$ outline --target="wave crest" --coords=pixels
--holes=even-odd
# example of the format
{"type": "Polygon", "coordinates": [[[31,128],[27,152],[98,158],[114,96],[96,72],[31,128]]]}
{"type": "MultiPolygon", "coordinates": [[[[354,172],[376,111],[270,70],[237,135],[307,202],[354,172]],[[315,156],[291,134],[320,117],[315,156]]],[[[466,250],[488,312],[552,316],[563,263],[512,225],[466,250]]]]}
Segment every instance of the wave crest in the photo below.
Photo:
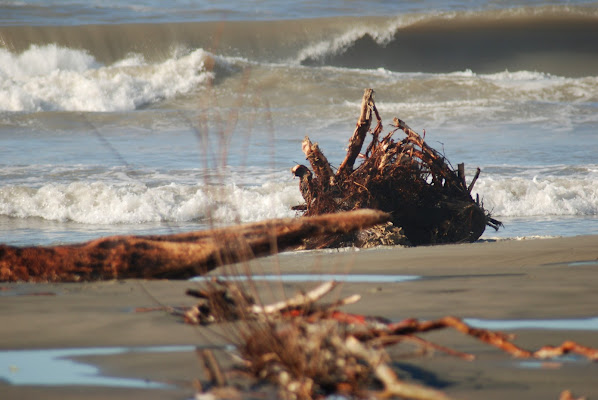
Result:
{"type": "Polygon", "coordinates": [[[447,12],[423,14],[403,15],[389,21],[369,20],[331,38],[308,46],[299,51],[295,62],[308,66],[323,65],[367,69],[385,68],[393,71],[438,73],[470,69],[478,73],[491,73],[504,70],[523,70],[538,71],[565,76],[595,76],[598,69],[598,13],[587,8],[561,7],[527,8],[473,12],[447,12]]]}
{"type": "Polygon", "coordinates": [[[485,207],[498,217],[574,216],[598,216],[598,183],[595,177],[580,178],[560,177],[553,176],[541,178],[535,177],[530,178],[518,177],[498,179],[494,178],[480,179],[476,185],[476,189],[484,199],[485,207]]]}
{"type": "Polygon", "coordinates": [[[296,186],[282,183],[266,183],[257,187],[240,187],[235,185],[213,186],[172,184],[152,187],[142,184],[113,184],[101,182],[76,182],[68,184],[50,183],[38,188],[32,188],[21,186],[5,186],[0,188],[0,215],[18,218],[36,217],[54,221],[104,225],[115,224],[135,224],[147,222],[169,222],[212,221],[218,223],[250,222],[268,219],[294,216],[291,206],[301,203],[302,199],[296,186]]]}
{"type": "Polygon", "coordinates": [[[148,63],[141,54],[133,54],[110,65],[103,65],[86,51],[61,47],[54,44],[41,46],[33,45],[21,54],[12,53],[5,49],[0,48],[0,86],[4,94],[0,99],[0,110],[26,112],[51,111],[90,111],[94,112],[121,111],[129,111],[161,100],[188,93],[212,79],[214,75],[210,67],[215,62],[223,62],[202,49],[189,52],[174,52],[173,56],[164,61],[156,63],[148,63]]]}

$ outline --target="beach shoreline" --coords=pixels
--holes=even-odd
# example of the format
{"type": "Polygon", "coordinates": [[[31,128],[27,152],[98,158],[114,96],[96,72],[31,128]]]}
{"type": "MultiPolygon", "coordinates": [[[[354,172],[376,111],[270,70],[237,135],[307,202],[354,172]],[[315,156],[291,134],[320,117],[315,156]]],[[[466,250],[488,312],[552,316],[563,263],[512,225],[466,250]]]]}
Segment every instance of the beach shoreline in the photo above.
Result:
{"type": "MultiPolygon", "coordinates": [[[[361,293],[362,301],[344,308],[349,312],[382,316],[397,321],[404,318],[433,319],[448,315],[486,320],[565,320],[562,329],[516,329],[517,344],[525,348],[536,349],[547,344],[558,345],[567,339],[587,346],[598,347],[597,327],[567,329],[567,321],[596,317],[597,293],[594,283],[595,270],[598,265],[598,236],[579,236],[567,238],[516,240],[410,248],[285,253],[214,271],[211,274],[238,274],[248,269],[254,274],[377,274],[417,276],[421,278],[402,282],[346,282],[332,297],[361,293]]],[[[161,311],[135,312],[146,307],[191,305],[195,302],[184,294],[186,288],[199,286],[198,282],[125,280],[121,281],[56,284],[2,283],[0,292],[3,323],[0,329],[0,353],[15,350],[158,346],[211,346],[226,344],[217,327],[199,328],[183,324],[180,318],[161,311]]],[[[564,389],[592,398],[598,394],[598,385],[595,381],[598,365],[576,357],[536,363],[525,363],[475,340],[447,330],[424,336],[440,344],[476,354],[478,360],[470,362],[440,354],[416,358],[397,355],[393,359],[406,379],[434,386],[457,398],[554,398],[564,389]]],[[[166,351],[159,354],[139,352],[101,357],[83,356],[83,360],[99,367],[103,375],[142,379],[149,382],[172,382],[172,387],[150,389],[102,386],[61,386],[11,385],[11,374],[19,374],[19,360],[13,361],[14,369],[0,378],[0,390],[7,399],[37,398],[64,399],[85,397],[187,399],[193,396],[192,379],[205,379],[198,359],[193,351],[166,351]]],[[[294,294],[298,287],[309,288],[315,282],[255,282],[266,300],[282,287],[287,296],[294,294]]]]}

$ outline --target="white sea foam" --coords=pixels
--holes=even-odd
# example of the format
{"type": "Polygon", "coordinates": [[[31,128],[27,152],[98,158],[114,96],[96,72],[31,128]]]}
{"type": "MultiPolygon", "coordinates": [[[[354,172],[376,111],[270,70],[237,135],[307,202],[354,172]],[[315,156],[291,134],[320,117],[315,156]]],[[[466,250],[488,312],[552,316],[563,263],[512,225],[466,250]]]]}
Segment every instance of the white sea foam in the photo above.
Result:
{"type": "Polygon", "coordinates": [[[74,182],[69,184],[51,183],[35,188],[20,186],[8,186],[0,187],[0,215],[21,218],[38,217],[54,221],[70,221],[89,224],[119,224],[123,223],[204,221],[210,219],[217,223],[248,222],[272,218],[288,217],[296,215],[289,208],[303,201],[295,184],[279,183],[266,183],[257,187],[241,187],[234,185],[213,186],[172,184],[153,187],[140,183],[114,184],[103,182],[74,182]]]}
{"type": "MultiPolygon", "coordinates": [[[[397,101],[378,99],[377,107],[385,115],[399,115],[406,120],[421,120],[432,121],[432,126],[449,126],[456,127],[476,125],[497,126],[505,123],[514,124],[533,124],[557,130],[572,130],[580,121],[586,124],[598,122],[598,77],[567,78],[533,71],[505,71],[493,74],[477,74],[469,70],[446,73],[404,73],[394,72],[383,69],[375,70],[359,70],[360,75],[374,87],[385,87],[386,98],[395,89],[402,94],[397,101]]],[[[344,104],[350,109],[358,109],[361,104],[357,101],[345,101],[344,104]]],[[[342,68],[336,68],[339,74],[344,72],[342,68]]]]}
{"type": "Polygon", "coordinates": [[[494,84],[502,97],[506,97],[507,93],[514,93],[518,98],[526,100],[534,100],[546,102],[594,102],[598,101],[598,76],[577,78],[569,78],[533,71],[517,71],[515,72],[505,71],[495,74],[479,75],[478,77],[481,81],[494,84]]]}
{"type": "Polygon", "coordinates": [[[517,217],[546,216],[598,216],[598,177],[552,177],[534,177],[528,178],[524,177],[498,178],[488,177],[478,180],[475,189],[484,200],[484,206],[496,216],[517,217]]]}
{"type": "Polygon", "coordinates": [[[161,62],[149,63],[141,55],[133,54],[111,65],[101,65],[95,58],[85,51],[66,48],[51,44],[43,46],[32,45],[29,49],[19,55],[0,47],[0,89],[4,95],[0,97],[0,110],[32,112],[41,111],[123,111],[134,110],[140,106],[189,92],[208,81],[214,75],[205,67],[213,56],[201,49],[184,54],[176,53],[170,58],[161,62]]]}
{"type": "MultiPolygon", "coordinates": [[[[291,206],[302,203],[302,199],[295,181],[270,181],[257,186],[239,186],[234,184],[216,185],[198,185],[179,183],[151,186],[141,183],[130,182],[113,183],[101,181],[79,181],[70,183],[48,183],[38,188],[16,185],[0,187],[0,215],[20,218],[39,217],[54,221],[69,221],[91,224],[118,224],[125,223],[205,221],[210,219],[218,223],[235,223],[294,216],[291,206]]],[[[529,177],[516,175],[512,177],[487,175],[476,182],[475,191],[480,194],[486,208],[496,217],[598,216],[598,176],[541,176],[529,177]]]]}

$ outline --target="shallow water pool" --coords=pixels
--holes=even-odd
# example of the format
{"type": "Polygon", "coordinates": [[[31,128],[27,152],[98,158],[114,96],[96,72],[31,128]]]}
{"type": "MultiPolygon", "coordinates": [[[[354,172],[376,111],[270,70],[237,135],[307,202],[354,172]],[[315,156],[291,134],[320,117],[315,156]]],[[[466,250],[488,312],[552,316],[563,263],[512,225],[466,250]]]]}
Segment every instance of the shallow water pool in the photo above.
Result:
{"type": "Polygon", "coordinates": [[[598,330],[598,317],[590,317],[588,318],[554,319],[532,319],[510,320],[490,320],[471,318],[464,319],[464,322],[474,327],[493,330],[506,330],[529,329],[564,330],[576,330],[591,331],[598,330]]]}
{"type": "Polygon", "coordinates": [[[124,347],[52,349],[18,350],[0,351],[0,380],[4,380],[13,385],[35,385],[46,386],[75,385],[100,386],[155,389],[169,387],[168,384],[140,379],[102,376],[98,367],[75,361],[71,357],[86,356],[107,356],[121,354],[143,352],[147,353],[170,352],[193,352],[197,347],[190,345],[178,346],[124,347]]]}
{"type": "Polygon", "coordinates": [[[252,275],[249,277],[243,275],[237,276],[226,276],[208,277],[202,276],[193,278],[190,280],[200,282],[210,280],[214,278],[225,280],[231,280],[246,281],[250,279],[254,281],[295,282],[317,282],[332,281],[352,283],[391,283],[406,282],[421,279],[421,276],[411,275],[403,275],[349,274],[274,274],[272,275],[252,275]]]}

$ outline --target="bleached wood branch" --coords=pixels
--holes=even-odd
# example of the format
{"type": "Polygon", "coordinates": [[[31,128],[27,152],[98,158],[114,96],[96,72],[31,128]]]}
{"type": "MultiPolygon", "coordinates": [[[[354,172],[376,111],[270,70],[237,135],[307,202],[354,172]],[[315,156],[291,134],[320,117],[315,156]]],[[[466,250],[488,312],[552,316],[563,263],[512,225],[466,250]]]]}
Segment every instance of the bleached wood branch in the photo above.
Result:
{"type": "Polygon", "coordinates": [[[254,305],[250,307],[250,311],[256,314],[269,314],[289,308],[305,306],[315,302],[331,291],[338,283],[334,281],[329,281],[324,283],[304,294],[300,293],[293,297],[279,302],[264,306],[254,305]]]}

